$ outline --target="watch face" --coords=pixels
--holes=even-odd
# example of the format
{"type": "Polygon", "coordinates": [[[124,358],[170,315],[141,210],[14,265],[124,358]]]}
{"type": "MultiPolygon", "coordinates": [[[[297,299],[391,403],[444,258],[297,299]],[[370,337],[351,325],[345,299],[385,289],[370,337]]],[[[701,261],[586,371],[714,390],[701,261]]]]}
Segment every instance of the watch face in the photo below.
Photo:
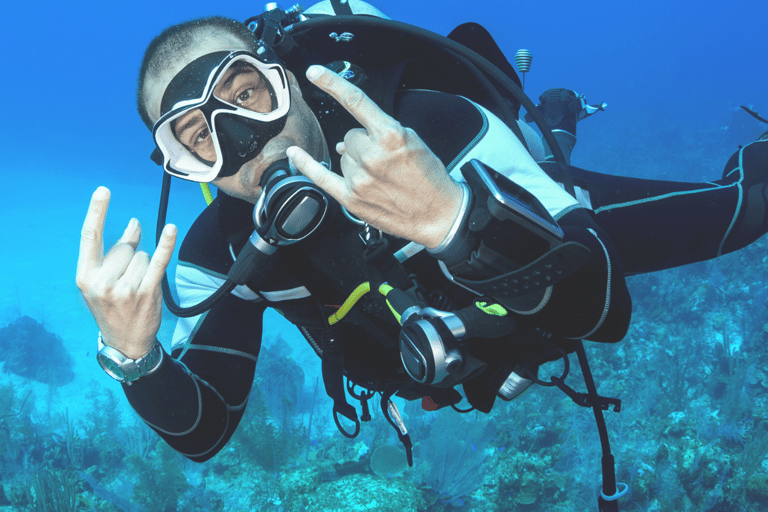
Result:
{"type": "Polygon", "coordinates": [[[125,373],[122,368],[118,363],[102,354],[97,354],[98,361],[104,370],[111,376],[117,380],[122,381],[125,379],[125,373]]]}

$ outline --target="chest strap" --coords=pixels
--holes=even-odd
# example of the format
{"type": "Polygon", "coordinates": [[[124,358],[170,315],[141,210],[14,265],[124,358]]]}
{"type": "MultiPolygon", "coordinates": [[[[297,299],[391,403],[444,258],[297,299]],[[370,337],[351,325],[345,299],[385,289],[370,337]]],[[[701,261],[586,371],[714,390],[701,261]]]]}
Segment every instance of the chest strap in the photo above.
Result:
{"type": "Polygon", "coordinates": [[[322,375],[327,395],[333,400],[333,417],[337,427],[344,436],[350,438],[354,438],[360,433],[360,422],[357,415],[356,409],[347,402],[343,383],[344,357],[343,346],[338,327],[328,326],[321,332],[322,356],[322,375]],[[351,433],[344,429],[339,419],[340,414],[355,424],[355,430],[351,433]]]}
{"type": "Polygon", "coordinates": [[[363,255],[367,265],[367,270],[370,283],[370,289],[377,290],[385,282],[395,288],[406,290],[412,288],[414,284],[408,275],[400,262],[389,249],[389,241],[385,238],[380,238],[366,239],[366,246],[363,255]]]}

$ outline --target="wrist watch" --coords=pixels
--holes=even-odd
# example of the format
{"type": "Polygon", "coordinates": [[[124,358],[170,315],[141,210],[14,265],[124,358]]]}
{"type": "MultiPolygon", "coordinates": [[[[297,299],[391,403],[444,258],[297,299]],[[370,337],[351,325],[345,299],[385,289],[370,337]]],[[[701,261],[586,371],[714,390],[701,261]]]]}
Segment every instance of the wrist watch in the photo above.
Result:
{"type": "Polygon", "coordinates": [[[160,343],[156,340],[149,352],[139,359],[131,359],[118,350],[103,343],[103,336],[99,332],[98,341],[97,361],[100,365],[109,376],[122,383],[129,385],[140,378],[153,373],[159,368],[162,362],[164,352],[160,343]]]}

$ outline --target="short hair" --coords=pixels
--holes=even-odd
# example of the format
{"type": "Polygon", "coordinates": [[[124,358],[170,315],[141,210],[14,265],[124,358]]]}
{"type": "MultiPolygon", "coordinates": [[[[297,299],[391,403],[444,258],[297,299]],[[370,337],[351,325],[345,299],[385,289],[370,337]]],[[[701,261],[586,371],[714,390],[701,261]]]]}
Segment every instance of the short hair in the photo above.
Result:
{"type": "Polygon", "coordinates": [[[151,85],[167,75],[169,69],[179,71],[185,55],[211,35],[217,33],[227,34],[242,42],[245,47],[251,51],[255,51],[258,45],[254,35],[243,23],[233,19],[217,16],[212,16],[188,21],[169,27],[151,41],[145,52],[139,73],[137,89],[137,107],[142,120],[151,131],[154,123],[148,106],[151,85]]]}

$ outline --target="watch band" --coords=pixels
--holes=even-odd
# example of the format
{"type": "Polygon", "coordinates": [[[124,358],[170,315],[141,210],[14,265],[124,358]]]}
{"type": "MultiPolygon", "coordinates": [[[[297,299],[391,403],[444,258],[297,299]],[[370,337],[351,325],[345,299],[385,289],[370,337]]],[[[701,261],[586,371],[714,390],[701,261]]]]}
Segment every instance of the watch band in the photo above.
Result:
{"type": "Polygon", "coordinates": [[[135,361],[138,371],[137,379],[154,373],[160,366],[162,362],[164,352],[158,340],[156,340],[151,350],[143,357],[135,361]]]}
{"type": "Polygon", "coordinates": [[[142,357],[134,360],[128,357],[118,350],[105,344],[101,332],[99,332],[98,343],[97,359],[100,365],[108,375],[118,381],[128,385],[145,376],[150,375],[156,371],[161,365],[164,358],[164,351],[161,345],[157,339],[149,352],[142,357]]]}

